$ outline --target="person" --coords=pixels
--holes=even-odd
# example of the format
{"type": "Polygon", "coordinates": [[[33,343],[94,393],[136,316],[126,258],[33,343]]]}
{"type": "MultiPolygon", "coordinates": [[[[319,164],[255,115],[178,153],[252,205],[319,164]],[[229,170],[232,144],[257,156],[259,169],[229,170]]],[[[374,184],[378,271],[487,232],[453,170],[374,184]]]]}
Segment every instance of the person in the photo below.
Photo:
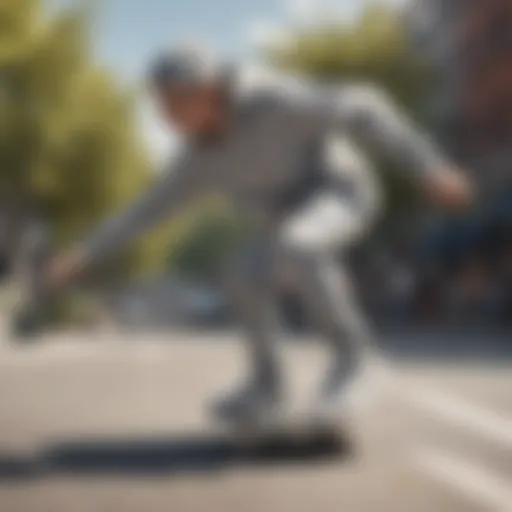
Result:
{"type": "Polygon", "coordinates": [[[185,140],[182,149],[148,194],[126,212],[110,220],[82,244],[55,258],[49,268],[47,279],[49,289],[60,290],[94,263],[106,257],[201,195],[221,192],[253,220],[254,234],[227,266],[225,285],[246,336],[252,372],[244,386],[216,402],[214,411],[222,420],[265,421],[279,413],[285,393],[277,352],[273,299],[281,272],[291,279],[306,308],[332,351],[330,366],[311,405],[311,413],[320,417],[342,412],[348,387],[370,349],[372,335],[353,295],[348,271],[339,265],[339,254],[366,234],[381,210],[382,202],[376,175],[362,151],[386,157],[414,176],[432,199],[447,207],[464,207],[471,201],[471,188],[465,176],[398,110],[384,93],[371,85],[347,84],[340,86],[318,84],[265,70],[258,74],[253,68],[226,64],[197,49],[178,48],[160,55],[151,66],[150,84],[160,111],[185,140]]]}

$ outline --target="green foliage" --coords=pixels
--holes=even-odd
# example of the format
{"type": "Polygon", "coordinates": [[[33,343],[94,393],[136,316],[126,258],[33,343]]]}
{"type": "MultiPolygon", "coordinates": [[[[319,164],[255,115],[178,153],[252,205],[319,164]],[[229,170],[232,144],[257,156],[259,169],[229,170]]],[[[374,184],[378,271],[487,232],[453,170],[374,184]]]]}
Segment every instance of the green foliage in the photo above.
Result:
{"type": "MultiPolygon", "coordinates": [[[[89,33],[90,11],[81,6],[50,16],[45,16],[43,0],[1,0],[0,5],[0,201],[7,199],[14,200],[28,210],[42,212],[49,217],[54,229],[54,237],[60,246],[86,234],[101,219],[124,206],[151,182],[151,172],[135,130],[134,96],[128,91],[123,91],[108,72],[95,64],[91,56],[89,33]]],[[[156,263],[154,247],[156,242],[138,246],[130,261],[139,267],[156,263]]]]}
{"type": "Polygon", "coordinates": [[[238,218],[223,201],[207,201],[196,210],[192,212],[191,216],[185,219],[182,230],[175,233],[174,239],[180,242],[173,245],[169,260],[170,266],[174,271],[186,277],[210,281],[217,279],[228,256],[247,231],[245,223],[238,218]]]}
{"type": "MultiPolygon", "coordinates": [[[[399,12],[392,8],[378,3],[368,5],[361,17],[354,23],[349,25],[338,23],[297,32],[292,44],[279,49],[270,50],[269,57],[273,62],[285,69],[309,75],[316,78],[332,80],[358,80],[379,84],[404,108],[415,118],[419,117],[421,99],[428,85],[430,73],[428,67],[414,55],[407,40],[407,33],[399,12]]],[[[417,200],[412,185],[401,177],[400,173],[381,164],[382,177],[388,192],[389,214],[394,215],[409,207],[417,200]]]]}

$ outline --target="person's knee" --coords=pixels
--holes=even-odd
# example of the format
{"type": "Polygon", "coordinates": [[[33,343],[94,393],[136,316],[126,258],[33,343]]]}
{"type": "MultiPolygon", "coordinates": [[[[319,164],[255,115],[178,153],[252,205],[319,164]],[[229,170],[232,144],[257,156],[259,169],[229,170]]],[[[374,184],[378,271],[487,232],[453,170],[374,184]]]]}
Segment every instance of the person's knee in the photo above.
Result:
{"type": "Polygon", "coordinates": [[[308,223],[292,222],[284,225],[279,237],[278,243],[280,252],[290,255],[295,258],[299,257],[303,259],[313,259],[319,255],[330,251],[334,241],[333,238],[334,233],[324,233],[321,226],[313,226],[308,223]]]}
{"type": "Polygon", "coordinates": [[[350,204],[341,200],[335,194],[319,198],[311,207],[288,219],[283,223],[280,234],[281,245],[293,252],[306,253],[320,255],[350,247],[362,237],[367,229],[368,220],[362,211],[350,204]]]}
{"type": "Polygon", "coordinates": [[[299,222],[291,222],[284,225],[279,235],[277,243],[277,253],[282,266],[289,267],[303,271],[312,270],[320,265],[321,261],[333,253],[335,249],[330,238],[321,233],[321,229],[315,233],[313,227],[307,226],[299,222]]]}

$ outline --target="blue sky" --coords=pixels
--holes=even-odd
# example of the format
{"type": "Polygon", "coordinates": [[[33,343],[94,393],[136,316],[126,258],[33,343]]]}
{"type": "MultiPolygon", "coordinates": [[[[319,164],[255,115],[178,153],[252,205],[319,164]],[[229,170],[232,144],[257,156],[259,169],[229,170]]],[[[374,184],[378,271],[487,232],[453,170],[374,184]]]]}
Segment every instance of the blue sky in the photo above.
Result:
{"type": "MultiPolygon", "coordinates": [[[[97,55],[99,59],[116,72],[122,81],[130,82],[139,80],[143,75],[148,61],[156,51],[166,45],[189,39],[198,39],[225,54],[241,58],[250,56],[261,42],[283,35],[288,27],[309,22],[324,10],[343,19],[349,19],[356,15],[364,5],[366,0],[103,0],[95,30],[97,55]]],[[[142,130],[152,152],[159,160],[166,152],[168,138],[146,102],[141,103],[142,130]]],[[[46,0],[50,8],[59,8],[71,4],[75,0],[46,0]]],[[[382,0],[388,3],[403,4],[407,0],[382,0]]]]}
{"type": "MultiPolygon", "coordinates": [[[[132,79],[140,76],[149,57],[159,48],[174,41],[199,38],[224,53],[239,56],[250,53],[255,39],[290,24],[307,22],[320,10],[329,9],[341,18],[350,18],[360,10],[367,0],[102,0],[96,29],[98,56],[117,71],[121,76],[132,79]]],[[[71,4],[75,0],[46,0],[51,7],[59,7],[71,4]]],[[[382,0],[388,3],[403,4],[406,0],[382,0]]]]}

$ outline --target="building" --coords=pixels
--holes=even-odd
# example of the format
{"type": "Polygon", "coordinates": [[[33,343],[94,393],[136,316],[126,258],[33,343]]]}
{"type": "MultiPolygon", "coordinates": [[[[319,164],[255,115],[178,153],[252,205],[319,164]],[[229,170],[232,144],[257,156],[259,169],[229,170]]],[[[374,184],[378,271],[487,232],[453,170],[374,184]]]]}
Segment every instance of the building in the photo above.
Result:
{"type": "Polygon", "coordinates": [[[411,35],[411,40],[419,56],[428,59],[435,69],[435,79],[431,95],[427,100],[440,141],[450,153],[469,168],[474,170],[475,178],[483,190],[490,193],[512,182],[512,60],[512,2],[508,0],[412,0],[406,10],[406,22],[411,35]]]}
{"type": "Polygon", "coordinates": [[[461,109],[460,96],[460,91],[462,87],[462,64],[457,54],[457,47],[454,27],[458,22],[458,0],[412,0],[407,5],[405,12],[405,22],[410,36],[410,40],[418,57],[426,61],[433,68],[432,85],[427,98],[425,98],[426,110],[440,142],[451,152],[456,152],[456,142],[453,136],[457,118],[461,109]]]}

